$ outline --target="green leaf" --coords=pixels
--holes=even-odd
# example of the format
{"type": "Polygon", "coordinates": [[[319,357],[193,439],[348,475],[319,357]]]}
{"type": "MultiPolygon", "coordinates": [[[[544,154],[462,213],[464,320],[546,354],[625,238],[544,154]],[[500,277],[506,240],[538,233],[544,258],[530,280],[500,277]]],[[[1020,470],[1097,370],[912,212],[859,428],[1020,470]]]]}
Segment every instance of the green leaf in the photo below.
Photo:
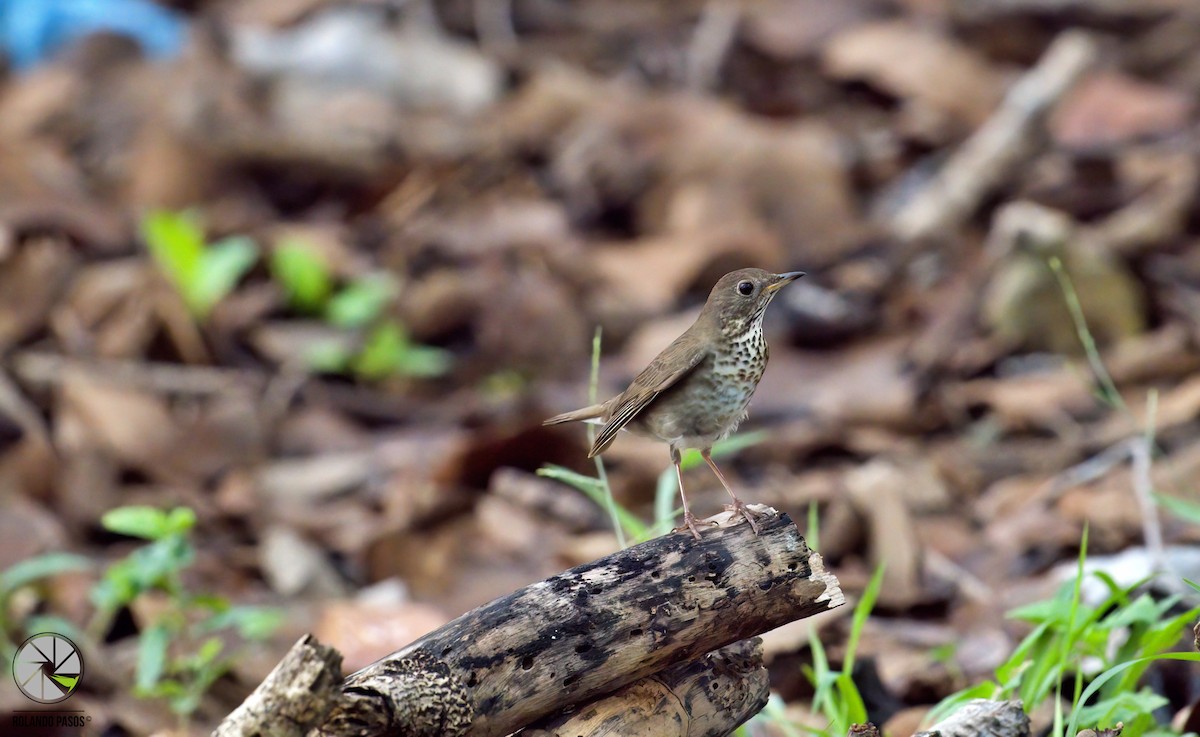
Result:
{"type": "Polygon", "coordinates": [[[284,613],[276,608],[240,606],[231,608],[212,617],[204,623],[203,629],[209,631],[231,627],[236,629],[241,637],[248,641],[260,641],[269,638],[286,620],[284,613]]]}
{"type": "Polygon", "coordinates": [[[58,552],[41,555],[15,564],[0,574],[0,599],[14,591],[41,579],[67,572],[89,570],[92,566],[90,559],[79,555],[58,552]]]}
{"type": "Polygon", "coordinates": [[[310,368],[315,371],[325,373],[342,373],[348,370],[354,357],[352,353],[343,342],[335,340],[325,340],[313,344],[308,350],[305,356],[305,360],[310,368]]]}
{"type": "Polygon", "coordinates": [[[579,490],[589,494],[596,493],[603,493],[602,482],[594,477],[587,476],[558,465],[547,465],[537,470],[537,475],[563,482],[579,490]]]}
{"type": "Polygon", "coordinates": [[[302,241],[293,238],[284,241],[274,250],[271,260],[271,272],[276,281],[281,284],[291,307],[303,313],[311,314],[319,312],[324,306],[332,290],[332,281],[328,266],[318,251],[302,241]]]}
{"type": "MultiPolygon", "coordinates": [[[[770,436],[767,431],[760,430],[736,435],[714,444],[711,454],[715,459],[731,456],[744,449],[758,444],[766,440],[770,436]]],[[[681,454],[681,470],[687,470],[704,465],[701,453],[695,449],[688,449],[681,454]]],[[[672,474],[674,469],[668,469],[672,474]]]]}
{"type": "Polygon", "coordinates": [[[381,379],[391,375],[398,375],[414,377],[433,377],[445,373],[450,364],[450,354],[444,350],[412,344],[406,332],[397,322],[389,321],[377,326],[369,335],[359,355],[354,359],[353,366],[356,373],[368,379],[381,379]]]}
{"type": "Polygon", "coordinates": [[[193,529],[196,523],[196,516],[194,510],[188,507],[178,507],[171,510],[167,515],[165,522],[166,534],[182,535],[193,529]]]}
{"type": "MultiPolygon", "coordinates": [[[[1112,678],[1130,668],[1160,660],[1175,660],[1200,663],[1200,653],[1171,652],[1143,658],[1118,664],[1096,677],[1082,693],[1076,703],[1081,705],[1085,704],[1112,678]]],[[[1081,713],[1085,707],[1077,706],[1073,711],[1065,734],[1077,734],[1082,716],[1081,713]]]]}
{"type": "Polygon", "coordinates": [[[1200,524],[1200,502],[1156,493],[1152,495],[1157,503],[1169,512],[1182,520],[1195,524],[1200,524]]]}
{"type": "Polygon", "coordinates": [[[136,687],[139,691],[147,692],[159,683],[166,669],[168,648],[171,638],[171,632],[164,625],[156,624],[143,631],[139,638],[136,668],[136,687]]]}
{"type": "Polygon", "coordinates": [[[189,214],[158,210],[148,214],[141,223],[142,236],[152,256],[176,287],[186,297],[200,277],[201,265],[205,248],[205,240],[203,232],[194,218],[189,214]]]}
{"type": "Polygon", "coordinates": [[[1001,690],[998,684],[990,681],[986,681],[945,697],[929,711],[922,721],[925,726],[942,721],[951,715],[968,702],[977,699],[994,699],[1001,690]]]}
{"type": "Polygon", "coordinates": [[[206,252],[201,262],[200,273],[191,294],[191,306],[195,314],[202,317],[207,315],[215,305],[233,291],[239,281],[253,266],[258,258],[258,249],[253,240],[245,236],[231,236],[212,245],[206,252]]]}
{"type": "Polygon", "coordinates": [[[209,667],[215,662],[222,652],[225,646],[219,637],[213,637],[207,639],[194,654],[190,655],[186,660],[187,666],[191,669],[199,671],[209,667]]]}
{"type": "Polygon", "coordinates": [[[24,623],[24,631],[28,633],[51,632],[61,634],[79,643],[87,637],[76,624],[60,616],[54,615],[40,615],[36,614],[27,618],[24,623]]]}
{"type": "MultiPolygon", "coordinates": [[[[538,469],[537,475],[561,481],[570,485],[587,495],[593,502],[602,508],[607,508],[605,485],[598,479],[580,474],[560,466],[550,465],[538,469]]],[[[614,501],[613,508],[623,529],[630,537],[641,538],[649,534],[649,527],[634,514],[614,501]]]]}
{"type": "Polygon", "coordinates": [[[395,372],[401,375],[420,378],[433,378],[447,374],[452,364],[452,353],[439,348],[409,343],[406,348],[400,355],[396,367],[395,372]]]}
{"type": "Polygon", "coordinates": [[[852,624],[843,661],[843,669],[848,672],[852,672],[858,643],[867,619],[876,602],[881,589],[886,567],[886,563],[881,562],[878,566],[867,586],[864,590],[862,597],[855,607],[852,624]]]}
{"type": "Polygon", "coordinates": [[[158,540],[168,534],[168,516],[166,512],[155,507],[138,505],[122,507],[110,510],[101,517],[101,525],[109,531],[128,536],[151,540],[158,540]]]}
{"type": "Polygon", "coordinates": [[[112,613],[131,602],[140,592],[139,588],[135,580],[134,566],[129,560],[125,559],[110,565],[103,577],[92,589],[89,597],[100,612],[112,613]]]}
{"type": "Polygon", "coordinates": [[[326,308],[326,318],[332,325],[343,327],[361,327],[373,321],[380,316],[390,300],[394,298],[397,292],[396,283],[387,275],[373,275],[355,281],[332,297],[326,308]]]}
{"type": "Polygon", "coordinates": [[[354,372],[367,379],[381,379],[396,373],[403,354],[407,347],[407,337],[395,323],[388,322],[378,326],[367,338],[360,353],[353,361],[354,372]]]}

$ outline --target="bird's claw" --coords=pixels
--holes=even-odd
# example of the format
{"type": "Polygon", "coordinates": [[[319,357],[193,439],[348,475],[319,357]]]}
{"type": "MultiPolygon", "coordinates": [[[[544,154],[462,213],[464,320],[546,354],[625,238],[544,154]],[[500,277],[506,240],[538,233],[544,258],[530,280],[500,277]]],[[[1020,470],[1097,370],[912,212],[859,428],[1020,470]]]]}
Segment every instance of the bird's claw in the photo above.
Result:
{"type": "Polygon", "coordinates": [[[739,499],[735,499],[734,503],[725,505],[725,509],[736,514],[740,514],[749,524],[756,536],[760,535],[760,529],[756,521],[760,514],[751,510],[739,499]]]}
{"type": "MultiPolygon", "coordinates": [[[[700,540],[701,536],[697,524],[698,520],[689,512],[684,515],[684,524],[672,530],[672,532],[677,532],[690,531],[696,540],[700,540]]],[[[716,526],[715,522],[706,521],[701,524],[716,526]]]]}

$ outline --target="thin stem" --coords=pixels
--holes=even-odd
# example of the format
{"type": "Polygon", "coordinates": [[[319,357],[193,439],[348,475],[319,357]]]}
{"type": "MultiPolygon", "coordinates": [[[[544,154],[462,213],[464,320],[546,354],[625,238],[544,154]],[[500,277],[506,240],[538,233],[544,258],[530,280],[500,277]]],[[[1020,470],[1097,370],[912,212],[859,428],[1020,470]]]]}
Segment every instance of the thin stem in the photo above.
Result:
{"type": "Polygon", "coordinates": [[[1079,297],[1059,257],[1050,257],[1049,265],[1056,278],[1063,293],[1067,307],[1091,368],[1106,400],[1112,405],[1126,411],[1128,408],[1103,362],[1093,336],[1088,327],[1079,297]]]}
{"type": "MultiPolygon", "coordinates": [[[[622,549],[628,547],[626,536],[618,514],[617,508],[608,479],[605,466],[601,456],[596,454],[594,460],[597,471],[597,476],[603,488],[605,506],[619,544],[622,549]]],[[[595,404],[597,399],[601,348],[602,328],[597,326],[593,340],[591,370],[589,384],[589,404],[595,404]]],[[[587,422],[587,435],[590,447],[594,443],[596,431],[593,424],[587,422]]]]}

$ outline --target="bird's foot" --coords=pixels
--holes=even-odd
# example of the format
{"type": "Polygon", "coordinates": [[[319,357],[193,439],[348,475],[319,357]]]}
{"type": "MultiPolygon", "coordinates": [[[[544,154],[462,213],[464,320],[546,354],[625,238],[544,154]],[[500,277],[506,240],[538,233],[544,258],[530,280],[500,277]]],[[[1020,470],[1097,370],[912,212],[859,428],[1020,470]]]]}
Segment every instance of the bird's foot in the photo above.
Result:
{"type": "MultiPolygon", "coordinates": [[[[682,532],[686,530],[690,531],[696,540],[700,540],[701,536],[697,525],[698,521],[692,513],[688,512],[684,516],[684,525],[673,529],[672,532],[682,532]]],[[[703,522],[702,524],[713,526],[717,523],[709,522],[703,522]]]]}
{"type": "Polygon", "coordinates": [[[725,505],[726,510],[740,515],[748,522],[757,537],[760,533],[760,529],[756,521],[761,516],[760,513],[753,511],[747,507],[745,503],[734,496],[734,503],[725,505]]]}

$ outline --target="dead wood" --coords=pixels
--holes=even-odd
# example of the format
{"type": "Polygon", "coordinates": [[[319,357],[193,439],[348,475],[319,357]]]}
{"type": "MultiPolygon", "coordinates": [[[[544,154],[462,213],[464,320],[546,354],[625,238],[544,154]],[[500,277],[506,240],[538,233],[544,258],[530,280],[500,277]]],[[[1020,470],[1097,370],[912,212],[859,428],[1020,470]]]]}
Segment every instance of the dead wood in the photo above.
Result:
{"type": "Polygon", "coordinates": [[[935,725],[928,730],[917,733],[914,737],[1029,737],[1031,729],[1029,719],[1020,700],[994,701],[983,699],[976,699],[968,703],[949,717],[935,725]]]}
{"type": "Polygon", "coordinates": [[[727,513],[713,519],[726,523],[696,541],[688,534],[669,534],[570,570],[480,607],[348,678],[333,716],[315,734],[332,736],[397,734],[499,736],[652,675],[674,664],[688,663],[721,647],[845,603],[837,579],[823,569],[820,556],[810,551],[789,516],[762,506],[761,536],[727,513]]]}
{"type": "Polygon", "coordinates": [[[768,673],[764,667],[761,639],[754,638],[735,643],[694,661],[673,666],[629,685],[612,694],[522,732],[522,737],[604,737],[635,734],[657,735],[661,737],[721,737],[730,733],[764,707],[769,695],[768,673]]]}
{"type": "Polygon", "coordinates": [[[1014,84],[995,113],[957,150],[931,182],[897,213],[891,224],[894,233],[905,242],[918,242],[953,229],[967,220],[987,195],[1006,179],[1017,165],[1034,153],[1034,146],[1046,116],[1053,106],[1095,62],[1099,54],[1096,42],[1084,32],[1069,31],[1061,34],[1047,50],[1039,62],[1014,84]]]}
{"type": "Polygon", "coordinates": [[[300,639],[245,702],[227,717],[213,733],[214,737],[230,737],[234,735],[255,735],[259,737],[299,737],[326,719],[340,695],[342,657],[337,651],[316,641],[310,634],[300,639]]]}

